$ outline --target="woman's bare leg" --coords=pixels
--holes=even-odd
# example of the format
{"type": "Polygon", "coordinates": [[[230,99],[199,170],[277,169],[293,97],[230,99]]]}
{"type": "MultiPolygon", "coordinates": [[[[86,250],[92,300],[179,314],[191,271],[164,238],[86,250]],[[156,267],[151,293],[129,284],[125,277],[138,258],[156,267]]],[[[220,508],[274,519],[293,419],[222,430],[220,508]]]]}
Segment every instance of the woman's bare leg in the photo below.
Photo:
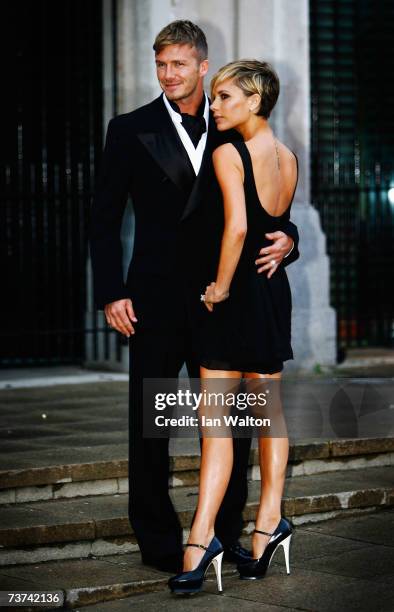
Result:
{"type": "MultiPolygon", "coordinates": [[[[272,533],[279,523],[281,516],[281,503],[283,492],[288,459],[289,443],[287,437],[273,438],[275,437],[259,437],[259,457],[261,480],[261,488],[260,503],[256,518],[256,529],[272,533]]],[[[252,539],[252,549],[253,557],[257,559],[261,556],[271,536],[254,533],[252,539]]],[[[280,380],[281,372],[270,375],[252,374],[244,374],[244,378],[259,378],[276,379],[280,380]]],[[[280,415],[275,416],[276,419],[283,418],[280,404],[272,409],[280,411],[280,415]]],[[[280,401],[278,392],[278,401],[280,401]]]]}
{"type": "MultiPolygon", "coordinates": [[[[214,535],[214,526],[217,514],[225,494],[231,475],[233,464],[233,442],[230,429],[230,437],[202,437],[201,462],[199,484],[199,494],[197,508],[188,542],[208,546],[214,535]]],[[[230,379],[241,379],[241,372],[209,370],[201,367],[200,372],[203,390],[208,383],[203,383],[209,379],[229,379],[230,386],[234,384],[230,379]]],[[[184,571],[192,570],[198,565],[205,552],[204,550],[192,547],[186,547],[184,557],[184,571]]]]}

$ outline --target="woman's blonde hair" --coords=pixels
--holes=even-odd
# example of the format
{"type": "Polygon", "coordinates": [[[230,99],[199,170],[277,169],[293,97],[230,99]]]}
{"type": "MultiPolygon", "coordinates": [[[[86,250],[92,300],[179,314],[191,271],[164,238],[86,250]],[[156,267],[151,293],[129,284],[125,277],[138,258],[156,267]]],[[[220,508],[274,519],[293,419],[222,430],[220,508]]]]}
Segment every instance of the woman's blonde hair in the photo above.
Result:
{"type": "Polygon", "coordinates": [[[234,79],[235,83],[244,93],[248,97],[254,94],[258,94],[262,100],[256,114],[268,119],[272,110],[274,107],[278,98],[280,90],[280,85],[278,76],[273,68],[269,63],[246,59],[231,62],[219,69],[213,77],[211,81],[211,94],[213,99],[213,92],[219,84],[228,79],[234,79]]]}

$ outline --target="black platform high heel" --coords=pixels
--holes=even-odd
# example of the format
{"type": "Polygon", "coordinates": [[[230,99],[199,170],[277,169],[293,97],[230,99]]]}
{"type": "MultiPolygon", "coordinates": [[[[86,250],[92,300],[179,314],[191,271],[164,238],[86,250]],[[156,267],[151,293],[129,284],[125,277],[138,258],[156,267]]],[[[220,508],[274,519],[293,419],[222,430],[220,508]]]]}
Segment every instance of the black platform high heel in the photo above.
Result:
{"type": "Polygon", "coordinates": [[[248,562],[237,566],[241,579],[247,580],[251,580],[263,578],[269,566],[276,551],[280,545],[283,547],[285,558],[287,574],[291,573],[290,572],[289,555],[290,543],[293,531],[293,527],[287,519],[282,517],[276,529],[273,533],[266,532],[255,529],[254,531],[271,537],[262,555],[259,559],[252,559],[248,562]]]}
{"type": "Polygon", "coordinates": [[[169,579],[168,584],[171,591],[175,594],[192,594],[200,591],[203,584],[205,575],[211,563],[213,563],[217,579],[218,591],[222,593],[221,569],[224,550],[219,540],[214,536],[208,547],[198,544],[186,544],[186,546],[191,546],[200,548],[206,551],[199,564],[194,570],[183,572],[169,579]]]}

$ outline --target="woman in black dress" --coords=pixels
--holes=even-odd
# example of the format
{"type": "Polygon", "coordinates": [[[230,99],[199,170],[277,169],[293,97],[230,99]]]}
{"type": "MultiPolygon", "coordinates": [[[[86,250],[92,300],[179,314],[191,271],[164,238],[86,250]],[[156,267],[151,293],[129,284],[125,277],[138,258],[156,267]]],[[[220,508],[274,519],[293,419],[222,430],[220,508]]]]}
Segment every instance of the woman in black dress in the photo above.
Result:
{"type": "MultiPolygon", "coordinates": [[[[210,283],[201,298],[207,309],[202,332],[201,376],[203,389],[209,389],[211,383],[220,379],[230,389],[238,379],[280,379],[284,361],[293,358],[290,340],[291,326],[291,294],[284,266],[272,260],[270,269],[258,275],[255,262],[260,249],[262,236],[281,229],[283,222],[288,220],[298,178],[297,158],[287,147],[276,139],[267,121],[279,95],[279,80],[273,68],[267,63],[254,60],[242,60],[225,65],[212,79],[212,109],[218,130],[236,129],[243,139],[222,145],[215,150],[213,156],[215,171],[223,196],[224,228],[220,246],[220,254],[215,282],[210,283]]],[[[184,558],[184,572],[170,580],[169,587],[176,593],[195,592],[201,589],[206,568],[213,562],[217,573],[218,585],[221,591],[220,571],[223,554],[221,544],[214,535],[215,518],[227,488],[233,465],[233,442],[231,437],[215,437],[203,435],[199,496],[197,509],[184,558]]],[[[242,579],[255,579],[263,576],[278,545],[283,545],[288,570],[288,557],[292,528],[289,522],[281,516],[281,501],[288,457],[288,438],[284,437],[259,437],[259,453],[262,486],[250,561],[238,567],[242,579]]]]}

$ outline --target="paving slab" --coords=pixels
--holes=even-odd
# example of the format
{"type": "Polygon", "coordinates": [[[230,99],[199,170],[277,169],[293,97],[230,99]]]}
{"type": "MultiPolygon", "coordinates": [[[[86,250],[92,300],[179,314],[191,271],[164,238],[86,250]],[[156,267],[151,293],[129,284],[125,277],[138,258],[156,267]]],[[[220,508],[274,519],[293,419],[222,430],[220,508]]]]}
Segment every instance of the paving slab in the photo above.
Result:
{"type": "Polygon", "coordinates": [[[351,540],[362,544],[378,544],[394,547],[394,509],[388,509],[381,513],[355,517],[350,523],[346,520],[329,521],[316,524],[312,526],[305,526],[306,530],[315,534],[323,534],[329,536],[333,536],[339,541],[351,540]]]}
{"type": "Polygon", "coordinates": [[[225,586],[227,595],[237,597],[240,601],[244,598],[257,604],[261,602],[273,605],[286,606],[300,610],[306,610],[322,612],[333,612],[355,610],[364,610],[370,612],[380,611],[384,605],[391,605],[394,601],[394,589],[382,588],[381,584],[372,581],[298,568],[293,568],[290,575],[286,575],[284,568],[274,565],[264,579],[259,581],[243,581],[227,580],[225,586]]]}
{"type": "Polygon", "coordinates": [[[376,578],[389,578],[394,576],[394,549],[391,547],[374,545],[370,545],[348,551],[334,552],[330,549],[330,554],[308,560],[304,559],[300,562],[294,559],[294,566],[301,565],[305,569],[327,573],[335,575],[362,578],[369,580],[376,578]]]}
{"type": "MultiPolygon", "coordinates": [[[[114,418],[103,420],[99,417],[96,417],[96,421],[93,423],[92,421],[88,422],[78,422],[77,427],[79,432],[85,432],[83,431],[91,432],[93,428],[95,432],[105,432],[110,431],[114,432],[121,431],[124,427],[125,424],[124,419],[118,418],[114,418]]],[[[73,433],[75,433],[76,429],[75,427],[73,433]]]]}
{"type": "MultiPolygon", "coordinates": [[[[42,447],[46,448],[50,447],[54,449],[61,447],[72,447],[76,450],[76,454],[73,456],[78,458],[78,449],[87,447],[98,446],[107,446],[119,444],[128,445],[128,432],[124,430],[123,431],[105,432],[80,432],[77,425],[73,432],[53,439],[49,437],[40,441],[35,441],[35,448],[36,450],[42,447]]],[[[124,451],[125,459],[127,456],[127,445],[124,451]]]]}
{"type": "MultiPolygon", "coordinates": [[[[1,459],[7,457],[11,453],[15,454],[21,452],[30,452],[35,450],[39,450],[47,443],[39,438],[38,439],[12,440],[1,440],[0,465],[1,467],[1,459]]],[[[49,438],[48,446],[55,446],[57,442],[55,441],[59,438],[53,437],[55,438],[49,438]]]]}
{"type": "Polygon", "coordinates": [[[290,608],[286,606],[279,606],[267,604],[261,602],[249,601],[245,598],[241,599],[226,594],[220,595],[211,594],[206,592],[188,598],[184,597],[168,596],[164,596],[161,592],[144,595],[134,596],[130,598],[93,605],[88,608],[89,612],[127,612],[130,610],[142,610],[148,612],[157,612],[159,609],[165,612],[186,612],[190,610],[197,610],[203,612],[240,612],[240,610],[248,612],[254,612],[258,611],[267,612],[296,612],[296,608],[290,608]]]}
{"type": "MultiPolygon", "coordinates": [[[[280,548],[263,580],[249,582],[240,580],[234,566],[226,563],[223,580],[224,592],[221,596],[217,592],[216,583],[211,567],[202,592],[192,597],[176,597],[170,594],[166,586],[169,574],[141,565],[139,554],[127,554],[95,559],[61,561],[30,565],[4,567],[0,569],[0,583],[5,589],[60,590],[65,592],[68,605],[83,610],[87,604],[86,612],[122,612],[127,609],[154,611],[158,609],[187,611],[192,610],[300,610],[314,612],[336,612],[344,610],[359,610],[363,612],[391,612],[394,601],[394,586],[391,576],[366,571],[374,565],[383,569],[390,561],[389,552],[394,553],[394,548],[377,544],[366,545],[350,536],[359,529],[360,517],[350,517],[328,521],[323,525],[330,526],[333,535],[317,533],[306,527],[297,527],[291,546],[290,558],[291,574],[286,575],[280,548]],[[349,537],[335,535],[335,531],[343,532],[345,526],[349,537]],[[353,575],[348,575],[353,565],[353,575]],[[354,574],[366,572],[363,576],[354,574]]],[[[393,512],[384,511],[375,515],[361,518],[372,522],[376,518],[375,526],[380,525],[383,534],[393,512]]],[[[250,538],[243,538],[242,543],[247,546],[250,538]]]]}
{"type": "Polygon", "coordinates": [[[77,397],[53,398],[47,388],[41,389],[41,397],[36,400],[32,401],[25,397],[14,398],[14,401],[4,398],[3,391],[0,391],[0,404],[1,414],[10,418],[14,415],[20,414],[24,411],[28,414],[36,412],[48,412],[49,409],[56,409],[71,413],[77,418],[80,410],[87,411],[93,415],[100,411],[106,410],[116,414],[127,414],[127,394],[123,397],[116,396],[100,395],[98,391],[90,397],[81,398],[77,397]]]}
{"type": "Polygon", "coordinates": [[[1,568],[0,573],[3,581],[8,584],[8,578],[15,579],[23,578],[42,590],[53,589],[59,589],[66,590],[89,587],[93,588],[105,585],[128,583],[131,579],[137,583],[142,580],[168,580],[169,574],[145,566],[140,562],[139,555],[133,554],[120,556],[127,557],[127,563],[114,565],[108,558],[103,559],[75,560],[57,562],[19,567],[1,568]]]}
{"type": "Polygon", "coordinates": [[[87,448],[75,447],[58,447],[54,449],[37,449],[28,453],[24,452],[11,454],[2,454],[0,462],[0,470],[1,488],[12,486],[26,486],[34,483],[35,477],[37,477],[37,484],[44,484],[52,481],[39,478],[39,471],[44,469],[63,468],[66,477],[75,466],[83,466],[92,465],[96,462],[112,462],[126,459],[127,443],[121,444],[106,444],[92,445],[87,448]],[[23,474],[16,472],[23,470],[23,474]]]}
{"type": "Polygon", "coordinates": [[[60,385],[44,387],[19,388],[15,389],[2,389],[0,395],[0,404],[8,405],[22,403],[40,403],[44,393],[47,402],[60,401],[83,400],[94,401],[99,400],[103,401],[110,398],[116,401],[127,398],[128,390],[128,381],[115,381],[107,382],[101,381],[96,383],[92,383],[69,385],[60,385]]]}
{"type": "MultiPolygon", "coordinates": [[[[305,563],[315,559],[319,559],[339,555],[343,553],[360,551],[366,547],[365,543],[348,538],[341,538],[314,532],[303,525],[301,526],[296,526],[291,543],[292,564],[300,564],[303,568],[305,563]]],[[[276,553],[274,559],[275,563],[284,566],[285,564],[283,549],[281,548],[276,553]]],[[[349,517],[345,517],[344,520],[349,522],[349,517]]],[[[335,522],[332,520],[325,522],[335,522]]]]}
{"type": "MultiPolygon", "coordinates": [[[[12,415],[12,425],[30,425],[41,424],[50,425],[52,424],[75,423],[77,417],[78,423],[86,422],[94,425],[97,419],[97,409],[95,414],[91,412],[85,407],[82,410],[78,417],[70,411],[64,409],[57,406],[52,406],[47,410],[42,407],[31,410],[19,411],[12,415]]],[[[123,418],[123,408],[119,415],[114,415],[111,409],[109,415],[100,415],[100,421],[111,421],[115,418],[123,418]]]]}
{"type": "Polygon", "coordinates": [[[41,424],[37,425],[31,425],[27,428],[22,425],[19,425],[0,428],[0,440],[39,438],[46,436],[62,436],[64,431],[68,431],[66,427],[58,426],[48,426],[41,424]]]}

